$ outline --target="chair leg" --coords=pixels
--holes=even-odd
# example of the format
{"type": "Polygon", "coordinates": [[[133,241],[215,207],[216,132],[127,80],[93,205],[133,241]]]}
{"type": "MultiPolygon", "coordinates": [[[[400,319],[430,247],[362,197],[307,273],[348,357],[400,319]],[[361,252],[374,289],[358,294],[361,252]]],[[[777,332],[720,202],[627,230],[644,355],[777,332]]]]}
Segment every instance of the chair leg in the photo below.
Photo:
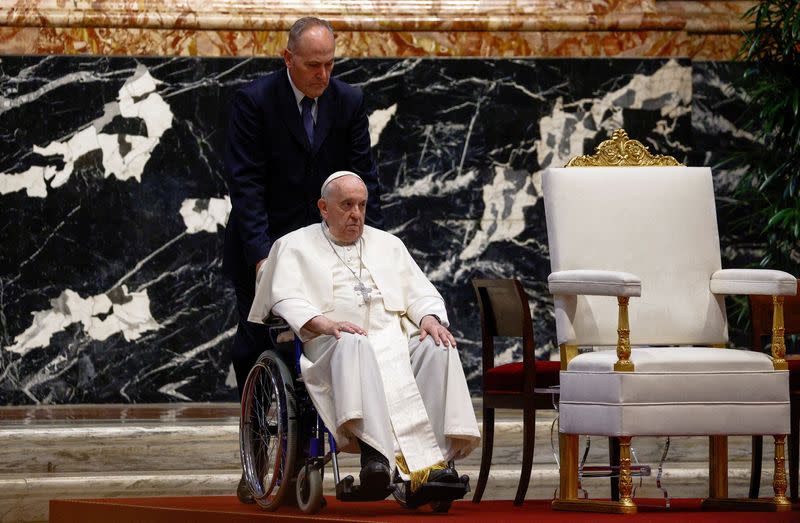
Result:
{"type": "MultiPolygon", "coordinates": [[[[618,437],[608,437],[609,453],[609,465],[612,467],[620,467],[620,442],[618,437]]],[[[610,476],[611,501],[619,501],[619,474],[610,476]]],[[[611,470],[619,470],[618,468],[611,470]]]]}
{"type": "Polygon", "coordinates": [[[759,497],[761,477],[763,453],[763,436],[757,435],[752,436],[751,449],[751,466],[749,492],[749,498],[756,499],[759,497]]]}
{"type": "Polygon", "coordinates": [[[493,450],[494,424],[495,418],[495,408],[484,408],[482,414],[483,420],[482,451],[480,469],[479,475],[472,501],[476,504],[480,502],[486,486],[491,465],[493,450]]]}
{"type": "Polygon", "coordinates": [[[529,484],[534,452],[535,436],[535,420],[536,412],[535,407],[523,409],[523,448],[522,463],[518,487],[514,502],[514,505],[521,505],[526,495],[529,484]]]}
{"type": "Polygon", "coordinates": [[[559,469],[559,501],[566,502],[577,500],[578,480],[578,435],[559,433],[559,454],[560,458],[559,469]]]}
{"type": "Polygon", "coordinates": [[[619,502],[623,505],[629,507],[635,506],[632,500],[633,483],[631,473],[631,436],[617,438],[620,447],[619,492],[620,497],[619,502]]]}
{"type": "Polygon", "coordinates": [[[779,510],[787,508],[791,509],[791,504],[789,500],[786,496],[787,482],[785,464],[785,445],[786,435],[774,435],[774,442],[775,446],[774,453],[773,490],[774,494],[773,502],[779,510]]]}
{"type": "Polygon", "coordinates": [[[795,398],[790,401],[790,430],[788,456],[789,464],[790,498],[792,502],[798,502],[798,476],[800,465],[800,398],[795,398]]]}
{"type": "Polygon", "coordinates": [[[714,499],[728,499],[728,437],[724,435],[709,436],[709,498],[714,499]]]}

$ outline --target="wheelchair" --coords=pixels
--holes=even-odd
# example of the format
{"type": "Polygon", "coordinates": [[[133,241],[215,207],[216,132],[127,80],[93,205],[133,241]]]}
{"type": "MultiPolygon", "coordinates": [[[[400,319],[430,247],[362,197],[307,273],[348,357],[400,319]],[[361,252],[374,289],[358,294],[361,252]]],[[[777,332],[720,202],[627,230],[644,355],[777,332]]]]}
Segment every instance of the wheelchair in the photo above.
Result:
{"type": "Polygon", "coordinates": [[[404,481],[395,469],[392,482],[384,492],[362,492],[351,475],[340,479],[336,442],[319,417],[300,376],[299,362],[303,344],[297,339],[288,338],[292,331],[284,331],[279,336],[272,335],[274,348],[262,353],[248,375],[243,392],[239,434],[241,459],[246,481],[255,500],[261,509],[273,511],[284,505],[296,505],[305,513],[313,515],[326,505],[323,493],[323,477],[326,464],[331,463],[334,482],[336,486],[336,499],[342,501],[379,501],[391,496],[404,508],[414,509],[428,504],[434,512],[447,513],[454,500],[461,499],[470,491],[469,477],[463,474],[456,483],[428,482],[412,493],[409,481],[404,481]],[[324,451],[326,439],[328,451],[324,451]]]}

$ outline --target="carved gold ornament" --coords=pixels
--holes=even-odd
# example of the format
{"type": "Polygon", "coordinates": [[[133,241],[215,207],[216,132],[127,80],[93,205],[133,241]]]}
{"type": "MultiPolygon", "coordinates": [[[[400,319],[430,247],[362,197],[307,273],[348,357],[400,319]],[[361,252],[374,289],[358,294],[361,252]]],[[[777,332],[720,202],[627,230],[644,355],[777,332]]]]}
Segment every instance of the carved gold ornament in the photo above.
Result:
{"type": "Polygon", "coordinates": [[[629,139],[625,130],[617,129],[613,133],[611,138],[602,142],[597,146],[595,154],[578,156],[573,158],[567,163],[566,167],[592,167],[615,166],[678,166],[683,165],[673,157],[665,155],[652,155],[646,146],[636,140],[629,139]]]}
{"type": "Polygon", "coordinates": [[[634,364],[630,359],[631,354],[630,335],[629,314],[628,309],[629,301],[629,297],[625,296],[618,296],[618,331],[617,353],[618,359],[614,366],[614,371],[630,372],[634,372],[634,364]]]}
{"type": "Polygon", "coordinates": [[[786,498],[787,482],[785,463],[785,435],[777,435],[773,437],[775,442],[774,469],[773,480],[774,500],[777,505],[791,505],[791,502],[786,498]]]}
{"type": "Polygon", "coordinates": [[[772,349],[773,365],[775,370],[788,370],[788,363],[785,359],[786,353],[785,341],[784,332],[785,334],[783,305],[784,303],[784,296],[773,296],[773,315],[772,338],[772,349]]]}

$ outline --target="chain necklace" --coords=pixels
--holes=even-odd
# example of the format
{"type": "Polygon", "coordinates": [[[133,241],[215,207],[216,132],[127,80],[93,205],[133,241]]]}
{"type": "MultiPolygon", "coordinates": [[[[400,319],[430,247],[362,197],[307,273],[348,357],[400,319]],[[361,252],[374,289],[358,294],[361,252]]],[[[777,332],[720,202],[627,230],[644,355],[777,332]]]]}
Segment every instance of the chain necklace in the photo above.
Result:
{"type": "Polygon", "coordinates": [[[360,293],[365,305],[369,303],[370,301],[372,289],[361,280],[361,276],[363,265],[362,257],[363,247],[363,237],[359,238],[357,254],[359,258],[359,272],[357,276],[355,272],[342,258],[336,250],[328,235],[324,225],[321,223],[323,234],[335,255],[351,273],[358,282],[358,284],[353,287],[356,293],[360,293]]]}

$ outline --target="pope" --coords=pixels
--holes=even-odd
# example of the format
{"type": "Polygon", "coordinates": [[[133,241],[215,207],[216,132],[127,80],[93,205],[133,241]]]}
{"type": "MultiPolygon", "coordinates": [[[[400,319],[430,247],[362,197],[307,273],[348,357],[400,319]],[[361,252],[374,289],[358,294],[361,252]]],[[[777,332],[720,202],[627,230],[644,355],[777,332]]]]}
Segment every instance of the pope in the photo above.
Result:
{"type": "Polygon", "coordinates": [[[315,406],[343,452],[361,452],[361,490],[384,491],[391,480],[391,469],[397,465],[400,476],[411,480],[412,490],[427,481],[458,482],[458,475],[450,461],[465,457],[477,446],[480,436],[455,340],[450,331],[444,301],[396,236],[364,224],[368,196],[366,186],[358,174],[339,170],[324,181],[318,203],[322,221],[287,234],[276,241],[258,274],[255,298],[248,320],[262,323],[271,313],[284,319],[305,345],[300,362],[303,381],[315,406]]]}

